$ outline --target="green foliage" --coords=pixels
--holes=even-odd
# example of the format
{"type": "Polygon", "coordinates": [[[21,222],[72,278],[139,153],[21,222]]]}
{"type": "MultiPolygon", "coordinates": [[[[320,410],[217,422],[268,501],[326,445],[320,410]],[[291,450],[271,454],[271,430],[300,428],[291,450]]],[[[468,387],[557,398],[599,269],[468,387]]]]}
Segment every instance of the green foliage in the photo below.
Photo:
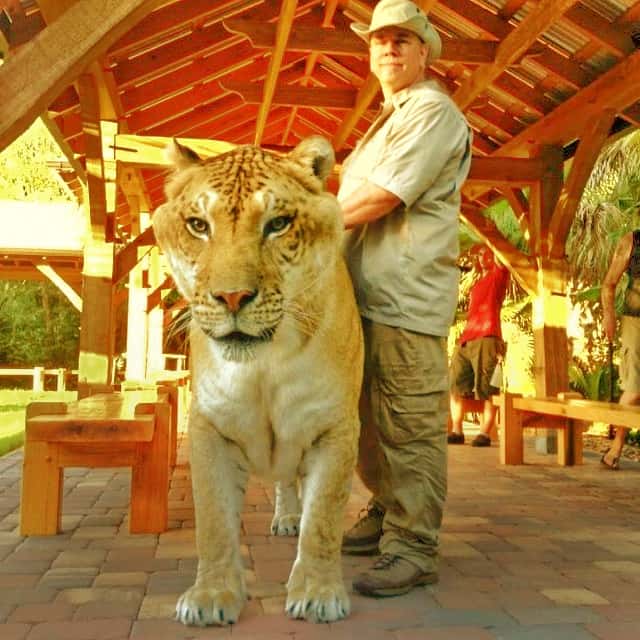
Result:
{"type": "Polygon", "coordinates": [[[62,155],[55,142],[39,118],[20,138],[0,153],[0,199],[40,202],[72,201],[72,197],[63,180],[47,164],[47,160],[63,160],[62,155]]]}
{"type": "Polygon", "coordinates": [[[0,363],[14,366],[77,367],[79,342],[79,313],[53,284],[47,281],[0,281],[0,363]]]}
{"type": "Polygon", "coordinates": [[[614,400],[618,394],[617,390],[618,386],[618,377],[616,368],[608,365],[598,365],[591,369],[587,369],[584,364],[578,363],[570,364],[569,371],[569,383],[571,389],[580,392],[586,399],[605,401],[614,400]]]}

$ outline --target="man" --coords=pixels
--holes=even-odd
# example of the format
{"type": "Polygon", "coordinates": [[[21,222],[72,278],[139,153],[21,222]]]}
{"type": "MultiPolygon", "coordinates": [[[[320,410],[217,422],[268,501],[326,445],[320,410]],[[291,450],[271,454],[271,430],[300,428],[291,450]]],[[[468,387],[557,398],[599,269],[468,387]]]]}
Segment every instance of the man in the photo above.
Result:
{"type": "Polygon", "coordinates": [[[365,340],[365,368],[361,408],[362,427],[358,465],[359,475],[373,495],[367,513],[343,538],[343,552],[361,554],[382,552],[370,570],[356,577],[352,586],[364,595],[383,596],[402,594],[417,585],[438,581],[438,540],[446,489],[446,427],[448,400],[446,337],[455,312],[458,283],[458,214],[461,186],[468,172],[471,155],[471,132],[462,114],[436,82],[424,80],[425,68],[440,56],[440,38],[422,11],[409,0],[381,0],[374,9],[370,25],[352,24],[352,29],[369,44],[371,70],[379,80],[384,97],[383,109],[344,165],[338,197],[343,207],[345,227],[351,229],[345,249],[361,315],[365,340]]]}
{"type": "MultiPolygon", "coordinates": [[[[640,404],[640,229],[624,235],[616,246],[612,260],[601,288],[601,299],[603,310],[603,319],[605,334],[610,342],[614,341],[616,330],[615,289],[624,272],[628,273],[628,282],[625,294],[623,312],[621,323],[621,341],[620,384],[623,392],[619,400],[619,404],[635,405],[640,404]]],[[[601,458],[601,464],[612,470],[618,470],[620,458],[628,429],[617,426],[614,439],[610,447],[601,458]]]]}
{"type": "Polygon", "coordinates": [[[472,442],[472,446],[485,447],[491,444],[490,432],[494,425],[497,409],[490,397],[500,389],[491,384],[493,374],[497,365],[504,356],[505,349],[501,331],[500,312],[506,293],[509,276],[507,269],[497,263],[491,250],[483,245],[477,253],[477,259],[482,275],[472,288],[470,294],[466,326],[460,338],[451,363],[451,389],[450,406],[452,425],[452,430],[448,437],[448,444],[463,444],[465,440],[462,427],[463,417],[463,397],[473,395],[477,399],[484,400],[482,419],[479,432],[472,442]]]}

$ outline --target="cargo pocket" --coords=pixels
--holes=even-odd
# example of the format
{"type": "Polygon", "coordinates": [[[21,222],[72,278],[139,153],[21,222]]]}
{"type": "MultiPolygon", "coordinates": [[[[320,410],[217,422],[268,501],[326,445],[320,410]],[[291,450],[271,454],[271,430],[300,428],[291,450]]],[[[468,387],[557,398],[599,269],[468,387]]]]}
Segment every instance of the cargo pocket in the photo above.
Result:
{"type": "Polygon", "coordinates": [[[389,443],[402,444],[434,435],[441,428],[445,420],[444,416],[448,410],[448,381],[446,376],[425,375],[419,379],[396,376],[385,377],[379,380],[376,406],[377,410],[376,420],[382,438],[389,443]]]}

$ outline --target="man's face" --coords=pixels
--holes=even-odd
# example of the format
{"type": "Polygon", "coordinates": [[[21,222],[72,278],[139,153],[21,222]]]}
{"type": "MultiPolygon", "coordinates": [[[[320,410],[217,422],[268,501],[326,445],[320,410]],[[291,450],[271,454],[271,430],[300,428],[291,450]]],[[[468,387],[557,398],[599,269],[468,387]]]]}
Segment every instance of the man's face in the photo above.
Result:
{"type": "Polygon", "coordinates": [[[480,266],[483,270],[488,271],[492,269],[495,265],[495,260],[493,252],[487,247],[480,248],[478,255],[478,261],[480,266]]]}
{"type": "Polygon", "coordinates": [[[415,34],[407,30],[395,27],[386,27],[374,32],[370,37],[370,69],[378,79],[385,94],[398,92],[423,78],[428,48],[415,34]]]}

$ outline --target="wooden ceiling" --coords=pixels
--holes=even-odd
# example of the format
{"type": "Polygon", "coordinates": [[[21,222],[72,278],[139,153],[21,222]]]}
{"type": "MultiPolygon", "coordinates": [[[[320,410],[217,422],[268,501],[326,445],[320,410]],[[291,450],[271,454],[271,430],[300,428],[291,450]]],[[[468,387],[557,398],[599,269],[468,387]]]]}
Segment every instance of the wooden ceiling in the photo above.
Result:
{"type": "MultiPolygon", "coordinates": [[[[80,73],[90,73],[97,88],[100,118],[118,122],[114,158],[118,163],[115,231],[125,239],[130,235],[132,211],[153,210],[162,200],[165,168],[148,161],[142,147],[161,147],[166,136],[215,140],[222,150],[229,144],[255,143],[283,150],[314,133],[331,139],[339,156],[353,146],[375,116],[380,97],[377,81],[369,74],[366,47],[349,29],[350,21],[369,21],[374,0],[154,0],[0,0],[0,25],[8,52],[0,79],[7,88],[0,112],[0,149],[10,142],[44,109],[45,118],[74,170],[69,183],[77,188],[88,180],[87,159],[101,153],[88,148],[87,130],[97,119],[81,98],[80,73]]],[[[483,226],[477,212],[496,197],[506,197],[526,224],[526,186],[549,171],[561,171],[561,159],[574,155],[576,167],[549,223],[561,245],[596,154],[611,134],[640,123],[640,54],[636,48],[640,0],[419,0],[443,39],[443,56],[431,69],[464,111],[474,130],[474,165],[465,192],[464,216],[472,225],[483,226]],[[522,161],[500,162],[505,157],[522,161]]]]}

